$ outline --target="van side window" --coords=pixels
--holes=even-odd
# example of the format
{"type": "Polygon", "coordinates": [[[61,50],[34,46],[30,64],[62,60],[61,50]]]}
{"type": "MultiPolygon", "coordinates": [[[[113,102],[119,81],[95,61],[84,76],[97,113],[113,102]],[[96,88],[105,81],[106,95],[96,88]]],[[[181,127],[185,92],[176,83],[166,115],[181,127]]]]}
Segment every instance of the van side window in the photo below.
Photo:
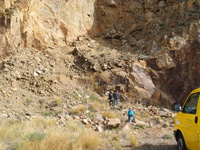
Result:
{"type": "Polygon", "coordinates": [[[195,93],[191,95],[188,99],[183,109],[183,113],[194,114],[196,114],[197,106],[199,97],[199,93],[195,93]]]}

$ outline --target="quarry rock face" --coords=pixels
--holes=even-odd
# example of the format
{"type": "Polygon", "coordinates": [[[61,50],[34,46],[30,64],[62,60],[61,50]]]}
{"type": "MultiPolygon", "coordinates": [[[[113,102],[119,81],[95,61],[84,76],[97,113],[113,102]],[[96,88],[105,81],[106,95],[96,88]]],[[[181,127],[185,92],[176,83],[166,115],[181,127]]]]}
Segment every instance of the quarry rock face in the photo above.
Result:
{"type": "Polygon", "coordinates": [[[32,0],[28,1],[24,0],[11,0],[9,1],[1,1],[0,5],[1,9],[1,31],[0,35],[1,41],[1,48],[0,52],[1,56],[8,55],[8,53],[12,53],[13,48],[22,48],[33,47],[40,50],[43,50],[48,47],[57,46],[63,46],[77,38],[78,36],[86,34],[88,30],[92,27],[94,19],[94,0],[87,0],[89,1],[79,0],[74,1],[68,0],[55,1],[49,0],[42,0],[44,1],[36,0],[32,0]]]}
{"type": "MultiPolygon", "coordinates": [[[[48,49],[57,51],[58,49],[69,45],[78,49],[78,45],[85,42],[86,47],[75,52],[68,56],[71,59],[63,58],[69,70],[73,72],[69,79],[74,79],[80,77],[90,75],[90,77],[96,81],[95,86],[91,85],[101,94],[108,90],[113,90],[118,89],[123,94],[124,100],[128,98],[139,99],[142,101],[149,101],[153,104],[163,104],[169,107],[175,100],[183,102],[191,90],[198,87],[200,82],[199,75],[199,68],[200,64],[199,60],[200,34],[200,8],[199,10],[200,0],[174,1],[176,0],[134,0],[132,1],[126,0],[45,0],[1,0],[0,5],[0,59],[10,56],[17,55],[19,51],[34,49],[38,50],[42,52],[48,49]],[[102,40],[102,39],[111,45],[96,44],[102,40]],[[97,36],[101,40],[93,41],[97,36]],[[112,48],[116,49],[115,52],[110,52],[112,48]],[[78,77],[73,74],[79,72],[78,77]],[[144,66],[133,65],[139,64],[144,66]],[[96,52],[98,56],[94,56],[96,52]]],[[[31,73],[35,77],[42,75],[44,71],[41,69],[33,71],[33,73],[27,72],[28,77],[31,73]]],[[[8,66],[3,66],[4,72],[9,71],[8,66]]],[[[55,67],[55,64],[49,63],[49,68],[55,67]]],[[[20,77],[20,73],[16,75],[20,77]]]]}
{"type": "Polygon", "coordinates": [[[111,38],[115,39],[116,35],[123,35],[130,45],[132,44],[134,49],[140,49],[149,53],[152,54],[162,49],[179,49],[185,45],[187,40],[195,37],[196,25],[195,23],[191,23],[192,20],[196,20],[197,25],[198,24],[199,14],[199,1],[192,0],[186,1],[177,1],[173,0],[167,1],[160,1],[156,0],[152,1],[147,0],[137,1],[131,1],[127,0],[123,1],[119,0],[115,0],[115,5],[108,4],[108,0],[97,1],[96,4],[98,6],[103,6],[98,8],[96,13],[99,26],[99,32],[106,35],[109,33],[111,38]],[[140,43],[142,39],[144,42],[140,43]]]}
{"type": "Polygon", "coordinates": [[[146,91],[146,89],[138,77],[143,75],[136,76],[137,71],[132,73],[135,77],[137,84],[139,80],[140,86],[135,86],[135,89],[145,97],[153,97],[162,103],[168,99],[167,101],[172,103],[172,99],[177,100],[182,103],[184,102],[188,94],[192,89],[197,88],[200,81],[198,77],[198,65],[199,67],[198,59],[199,57],[198,50],[200,46],[199,41],[199,32],[200,22],[199,7],[200,1],[191,0],[185,1],[177,1],[173,0],[167,1],[161,1],[155,0],[151,1],[147,0],[137,1],[130,1],[126,0],[124,1],[116,0],[114,5],[109,5],[107,0],[95,2],[97,6],[101,5],[102,7],[98,8],[97,15],[99,27],[99,32],[105,35],[105,38],[109,38],[113,41],[118,39],[118,44],[114,44],[118,47],[125,47],[120,41],[125,40],[128,45],[130,46],[129,51],[134,51],[139,52],[139,59],[145,60],[151,69],[150,73],[154,85],[156,85],[156,89],[153,93],[153,95],[146,91]],[[162,97],[158,96],[161,91],[162,97]],[[168,97],[163,93],[167,93],[168,97]]]}

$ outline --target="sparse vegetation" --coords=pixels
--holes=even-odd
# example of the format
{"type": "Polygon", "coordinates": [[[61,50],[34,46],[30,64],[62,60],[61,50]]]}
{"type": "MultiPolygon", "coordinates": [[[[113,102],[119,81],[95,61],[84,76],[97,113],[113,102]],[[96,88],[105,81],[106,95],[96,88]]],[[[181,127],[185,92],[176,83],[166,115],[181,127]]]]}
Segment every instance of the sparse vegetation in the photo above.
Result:
{"type": "Polygon", "coordinates": [[[141,118],[146,119],[144,118],[148,119],[150,117],[149,113],[145,111],[142,113],[138,112],[140,111],[135,111],[135,114],[136,118],[140,120],[141,118]]]}
{"type": "Polygon", "coordinates": [[[70,111],[70,114],[77,115],[83,113],[87,110],[87,107],[84,105],[80,105],[74,108],[70,111]]]}
{"type": "Polygon", "coordinates": [[[39,142],[43,139],[45,139],[43,138],[47,135],[41,132],[34,132],[29,134],[26,136],[26,139],[32,142],[39,142]]]}
{"type": "Polygon", "coordinates": [[[82,99],[83,104],[87,104],[87,99],[82,99]]]}
{"type": "Polygon", "coordinates": [[[131,134],[129,136],[129,140],[132,145],[133,146],[137,146],[138,144],[138,139],[137,135],[131,134]]]}
{"type": "Polygon", "coordinates": [[[61,98],[57,97],[53,99],[55,100],[53,101],[55,101],[59,106],[62,102],[61,98]]]}
{"type": "Polygon", "coordinates": [[[99,86],[99,83],[97,82],[95,82],[94,87],[95,90],[98,90],[99,86]]]}
{"type": "Polygon", "coordinates": [[[42,115],[46,116],[50,116],[52,114],[50,112],[46,111],[47,112],[42,112],[42,115]]]}
{"type": "Polygon", "coordinates": [[[170,134],[165,134],[163,137],[163,139],[172,139],[174,137],[170,134]]]}
{"type": "Polygon", "coordinates": [[[103,136],[106,141],[104,142],[107,148],[107,145],[114,147],[112,148],[116,150],[121,150],[122,148],[120,143],[120,139],[118,134],[112,133],[104,133],[103,136]]]}
{"type": "Polygon", "coordinates": [[[156,69],[155,71],[152,67],[151,70],[153,73],[156,73],[156,69]]]}
{"type": "Polygon", "coordinates": [[[91,94],[89,98],[91,101],[95,101],[95,100],[99,101],[100,100],[99,97],[95,96],[97,95],[92,94],[92,96],[91,94]]]}
{"type": "Polygon", "coordinates": [[[145,125],[141,124],[137,124],[135,127],[135,129],[144,129],[145,127],[145,125]]]}
{"type": "Polygon", "coordinates": [[[27,104],[29,104],[33,102],[35,100],[32,98],[28,98],[27,100],[27,104]]]}
{"type": "Polygon", "coordinates": [[[102,114],[105,119],[106,117],[111,119],[112,118],[120,118],[120,115],[110,112],[106,111],[108,112],[103,112],[103,114],[102,114]]]}
{"type": "Polygon", "coordinates": [[[96,115],[94,114],[96,113],[90,112],[88,115],[89,118],[91,119],[95,118],[96,115]]]}
{"type": "Polygon", "coordinates": [[[49,70],[52,71],[53,71],[53,67],[49,67],[49,70]]]}
{"type": "MultiPolygon", "coordinates": [[[[67,127],[65,132],[61,129],[56,128],[56,124],[54,124],[54,120],[48,119],[43,120],[39,119],[40,120],[36,119],[31,122],[26,122],[25,124],[21,122],[18,122],[11,124],[8,122],[1,122],[0,127],[0,136],[1,140],[6,139],[10,141],[11,143],[10,149],[13,150],[33,150],[37,149],[48,150],[60,149],[71,150],[81,149],[86,150],[94,150],[99,148],[103,146],[104,142],[104,141],[100,134],[91,130],[92,129],[86,129],[83,125],[78,122],[70,122],[68,125],[68,129],[67,127]]],[[[1,148],[1,143],[0,146],[1,148]]]]}

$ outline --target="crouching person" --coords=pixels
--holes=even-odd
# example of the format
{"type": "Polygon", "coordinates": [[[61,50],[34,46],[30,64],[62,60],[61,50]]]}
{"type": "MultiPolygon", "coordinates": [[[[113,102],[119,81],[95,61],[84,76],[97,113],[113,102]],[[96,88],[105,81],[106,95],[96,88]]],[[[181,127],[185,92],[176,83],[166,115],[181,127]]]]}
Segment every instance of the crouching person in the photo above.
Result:
{"type": "Polygon", "coordinates": [[[135,117],[134,111],[130,108],[128,112],[128,120],[130,124],[131,122],[131,117],[133,117],[133,121],[136,122],[135,117]]]}

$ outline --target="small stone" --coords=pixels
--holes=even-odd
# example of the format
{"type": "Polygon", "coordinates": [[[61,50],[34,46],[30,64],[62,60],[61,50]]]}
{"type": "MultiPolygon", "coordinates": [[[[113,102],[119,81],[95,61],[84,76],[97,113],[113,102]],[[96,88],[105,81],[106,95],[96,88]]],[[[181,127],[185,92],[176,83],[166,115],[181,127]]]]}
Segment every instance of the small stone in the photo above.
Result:
{"type": "Polygon", "coordinates": [[[73,116],[73,119],[76,120],[81,119],[77,116],[73,116]]]}
{"type": "Polygon", "coordinates": [[[87,109],[85,113],[88,114],[91,112],[88,110],[87,109]]]}
{"type": "Polygon", "coordinates": [[[38,73],[34,72],[34,75],[35,77],[38,76],[38,73]]]}
{"type": "Polygon", "coordinates": [[[103,128],[101,126],[97,126],[95,130],[95,131],[99,132],[103,132],[103,128]]]}
{"type": "Polygon", "coordinates": [[[35,72],[37,72],[37,74],[43,74],[43,72],[39,70],[35,72]]]}
{"type": "Polygon", "coordinates": [[[89,43],[88,42],[88,47],[92,48],[93,46],[89,43]]]}
{"type": "Polygon", "coordinates": [[[86,125],[87,123],[88,125],[88,122],[85,118],[84,120],[83,118],[82,123],[86,125]]]}
{"type": "Polygon", "coordinates": [[[170,124],[166,123],[161,126],[164,128],[166,128],[170,126],[168,125],[170,124]]]}

